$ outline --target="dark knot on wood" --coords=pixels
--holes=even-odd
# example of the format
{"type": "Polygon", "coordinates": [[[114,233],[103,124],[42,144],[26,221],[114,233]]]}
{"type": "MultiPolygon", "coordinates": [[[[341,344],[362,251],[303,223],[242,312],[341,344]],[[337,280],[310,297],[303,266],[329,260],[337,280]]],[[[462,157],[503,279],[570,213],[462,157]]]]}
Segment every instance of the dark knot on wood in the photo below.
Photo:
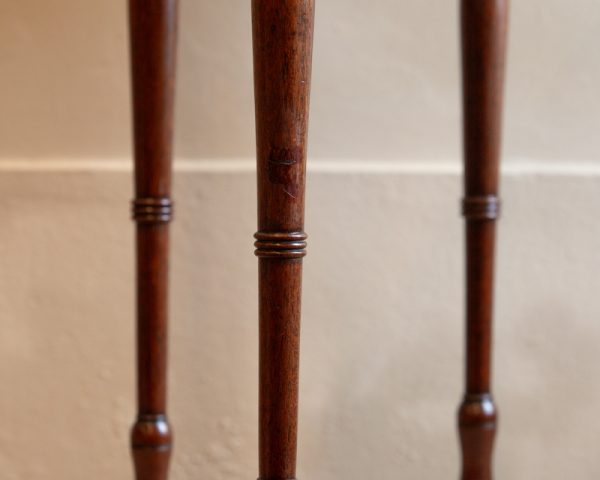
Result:
{"type": "Polygon", "coordinates": [[[172,437],[171,430],[165,415],[139,415],[131,431],[131,444],[134,449],[170,449],[172,441],[172,437]]]}
{"type": "Polygon", "coordinates": [[[157,198],[139,198],[132,201],[132,218],[139,223],[168,223],[172,218],[173,205],[171,199],[164,197],[159,197],[157,198]]]}
{"type": "Polygon", "coordinates": [[[258,232],[253,236],[257,239],[254,245],[256,248],[255,255],[259,257],[281,258],[290,259],[301,258],[306,255],[307,235],[303,232],[258,232]]]}
{"type": "Polygon", "coordinates": [[[468,196],[463,199],[462,204],[462,213],[467,220],[475,221],[494,220],[498,218],[500,213],[500,199],[495,195],[484,195],[480,196],[468,196]]]}

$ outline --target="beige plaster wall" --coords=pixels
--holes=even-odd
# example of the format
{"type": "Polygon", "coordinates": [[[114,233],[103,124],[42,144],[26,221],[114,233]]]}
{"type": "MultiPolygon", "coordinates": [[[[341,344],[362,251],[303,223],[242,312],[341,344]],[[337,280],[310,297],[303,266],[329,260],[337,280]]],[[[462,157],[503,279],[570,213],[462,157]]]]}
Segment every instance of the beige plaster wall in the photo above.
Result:
{"type": "MultiPolygon", "coordinates": [[[[456,174],[348,173],[317,172],[310,175],[307,231],[311,234],[305,269],[302,355],[299,478],[339,479],[396,478],[431,480],[458,476],[454,413],[461,392],[462,301],[461,228],[456,209],[461,182],[456,174]]],[[[134,415],[133,377],[132,228],[126,214],[130,175],[122,172],[3,172],[0,179],[4,202],[0,246],[0,376],[5,390],[1,396],[0,467],[6,480],[129,479],[131,475],[126,433],[134,415]]],[[[505,209],[499,235],[496,318],[495,393],[502,412],[496,464],[498,478],[561,480],[571,477],[593,480],[600,475],[597,448],[600,438],[598,345],[600,341],[599,225],[600,177],[508,174],[504,179],[505,209]]],[[[254,228],[254,174],[187,171],[177,174],[178,209],[173,235],[170,412],[176,434],[173,479],[243,480],[256,474],[256,403],[257,399],[256,264],[250,239],[254,228]]]]}
{"type": "MultiPolygon", "coordinates": [[[[462,231],[458,215],[460,148],[456,1],[318,1],[306,229],[310,237],[305,269],[299,479],[457,479],[458,457],[453,415],[461,393],[462,331],[462,231]]],[[[127,215],[131,192],[129,106],[125,1],[0,0],[0,195],[4,207],[0,241],[0,419],[0,471],[7,480],[132,479],[126,433],[134,416],[133,367],[133,227],[127,215]]],[[[600,58],[596,48],[600,24],[600,3],[594,0],[513,2],[507,94],[503,215],[499,230],[496,318],[495,392],[502,415],[496,465],[497,479],[595,480],[600,474],[597,446],[600,440],[598,347],[600,340],[599,268],[600,150],[600,58]]],[[[249,1],[182,1],[176,143],[178,160],[174,186],[178,212],[173,227],[170,413],[176,434],[172,479],[246,480],[256,475],[256,341],[256,261],[252,253],[255,212],[249,1]]]]}

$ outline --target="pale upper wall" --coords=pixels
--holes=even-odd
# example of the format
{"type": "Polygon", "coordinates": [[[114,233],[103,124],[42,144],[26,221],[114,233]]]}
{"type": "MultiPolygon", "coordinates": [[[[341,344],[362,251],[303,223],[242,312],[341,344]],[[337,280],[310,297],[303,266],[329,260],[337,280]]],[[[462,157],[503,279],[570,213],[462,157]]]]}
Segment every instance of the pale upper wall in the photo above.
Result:
{"type": "MultiPolygon", "coordinates": [[[[456,159],[460,153],[459,130],[457,1],[383,0],[368,2],[353,0],[326,0],[317,3],[310,152],[313,158],[355,158],[456,159]]],[[[35,158],[128,157],[130,149],[126,2],[114,0],[99,1],[57,0],[48,3],[31,0],[0,0],[0,158],[35,158]]],[[[506,156],[542,160],[600,160],[600,56],[597,49],[600,26],[600,3],[595,0],[533,0],[512,3],[505,145],[506,156]]],[[[251,157],[254,149],[249,0],[192,1],[182,0],[177,111],[177,155],[188,158],[251,157]]]]}

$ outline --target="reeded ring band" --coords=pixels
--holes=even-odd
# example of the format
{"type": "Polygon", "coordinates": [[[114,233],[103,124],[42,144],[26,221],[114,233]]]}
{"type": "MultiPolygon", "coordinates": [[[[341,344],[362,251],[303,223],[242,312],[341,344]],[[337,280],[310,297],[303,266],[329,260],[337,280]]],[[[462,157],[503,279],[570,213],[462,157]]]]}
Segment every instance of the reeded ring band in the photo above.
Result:
{"type": "Polygon", "coordinates": [[[168,222],[172,219],[173,207],[172,201],[166,197],[153,198],[149,197],[147,198],[139,198],[132,201],[132,218],[139,223],[164,223],[168,222]]]}
{"type": "Polygon", "coordinates": [[[259,257],[282,258],[294,259],[295,258],[301,258],[306,255],[307,235],[303,232],[258,232],[253,236],[257,239],[253,246],[256,246],[255,255],[259,257]]]}
{"type": "Polygon", "coordinates": [[[467,196],[462,201],[462,215],[468,220],[493,220],[498,218],[500,214],[500,199],[495,195],[484,195],[480,196],[467,196]]]}

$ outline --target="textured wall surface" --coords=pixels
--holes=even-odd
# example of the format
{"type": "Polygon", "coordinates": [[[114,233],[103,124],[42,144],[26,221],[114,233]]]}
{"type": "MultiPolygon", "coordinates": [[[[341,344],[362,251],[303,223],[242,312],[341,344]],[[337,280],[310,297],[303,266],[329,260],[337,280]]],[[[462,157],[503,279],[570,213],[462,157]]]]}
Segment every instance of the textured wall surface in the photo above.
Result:
{"type": "MultiPolygon", "coordinates": [[[[405,478],[429,480],[455,476],[459,468],[453,416],[461,391],[462,301],[461,232],[457,201],[460,183],[457,175],[322,173],[310,174],[308,215],[309,255],[306,259],[301,377],[301,411],[299,477],[320,479],[405,478]]],[[[130,176],[123,172],[88,173],[2,172],[0,186],[4,196],[4,226],[0,232],[0,374],[7,391],[0,398],[4,426],[0,431],[0,467],[8,480],[127,479],[131,477],[126,434],[134,414],[133,379],[132,227],[126,215],[130,176]]],[[[498,478],[563,480],[571,475],[592,480],[600,475],[596,445],[600,442],[598,345],[600,341],[598,256],[600,177],[507,175],[504,182],[505,208],[499,234],[495,389],[502,416],[496,463],[498,478]]],[[[242,480],[256,474],[257,371],[256,268],[251,235],[254,230],[254,179],[252,173],[187,172],[176,175],[177,218],[174,224],[171,345],[170,411],[176,434],[173,479],[242,480]]]]}
{"type": "MultiPolygon", "coordinates": [[[[454,417],[462,389],[463,286],[459,161],[460,155],[457,2],[326,0],[317,6],[306,230],[310,236],[304,281],[299,479],[333,480],[458,478],[458,453],[454,417]]],[[[133,333],[133,226],[128,217],[131,193],[129,95],[125,1],[0,0],[0,196],[3,206],[0,233],[0,401],[0,471],[6,480],[127,480],[132,478],[127,442],[134,411],[133,333]]],[[[497,479],[592,480],[600,477],[599,361],[600,317],[600,223],[600,57],[597,53],[600,7],[597,0],[512,2],[505,141],[504,210],[499,228],[494,383],[501,416],[496,459],[497,479]]],[[[240,0],[182,1],[176,142],[179,164],[175,180],[176,219],[173,226],[169,411],[176,434],[172,480],[248,480],[257,474],[257,269],[252,246],[255,221],[254,141],[249,2],[240,0]]]]}

